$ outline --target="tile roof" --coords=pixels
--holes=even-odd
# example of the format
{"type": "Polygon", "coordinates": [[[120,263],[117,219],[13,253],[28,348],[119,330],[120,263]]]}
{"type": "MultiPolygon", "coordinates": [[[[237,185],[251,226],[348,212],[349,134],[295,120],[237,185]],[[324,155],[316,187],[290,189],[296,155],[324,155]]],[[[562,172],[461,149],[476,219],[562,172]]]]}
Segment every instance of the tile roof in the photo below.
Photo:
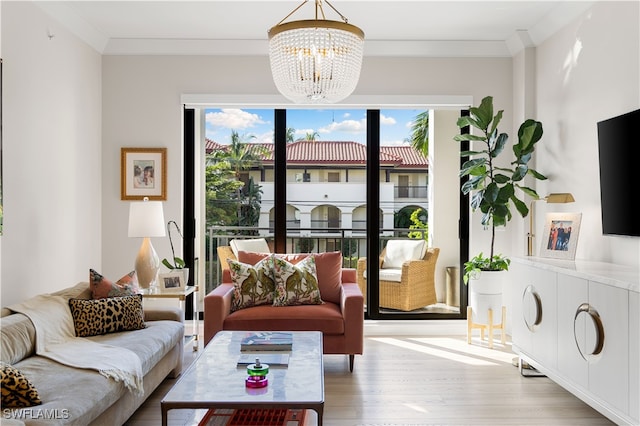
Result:
{"type": "MultiPolygon", "coordinates": [[[[324,165],[366,165],[366,145],[351,141],[298,141],[287,144],[287,164],[324,165]]],[[[410,146],[381,146],[380,151],[380,162],[382,166],[402,168],[424,168],[428,166],[428,159],[410,146]]],[[[249,143],[250,148],[255,151],[268,153],[262,157],[263,164],[273,164],[273,143],[249,143]]],[[[207,138],[205,145],[207,153],[220,149],[226,149],[227,145],[220,144],[207,138]]]]}

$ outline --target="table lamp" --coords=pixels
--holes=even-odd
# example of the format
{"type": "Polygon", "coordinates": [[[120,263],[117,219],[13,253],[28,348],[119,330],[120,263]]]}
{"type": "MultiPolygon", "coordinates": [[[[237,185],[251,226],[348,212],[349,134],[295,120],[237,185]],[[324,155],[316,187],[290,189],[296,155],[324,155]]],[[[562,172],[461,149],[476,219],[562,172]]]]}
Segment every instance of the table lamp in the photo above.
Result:
{"type": "Polygon", "coordinates": [[[576,201],[571,193],[552,193],[544,197],[536,200],[532,200],[530,205],[529,218],[529,231],[527,235],[528,244],[527,251],[527,256],[533,256],[533,240],[534,236],[533,231],[533,216],[534,202],[537,201],[543,200],[548,203],[568,203],[576,201]]]}
{"type": "Polygon", "coordinates": [[[142,237],[143,241],[135,261],[135,269],[139,285],[142,290],[149,293],[155,287],[158,271],[160,267],[160,261],[155,250],[151,244],[150,237],[161,237],[165,236],[165,225],[162,204],[160,201],[150,201],[146,196],[143,201],[130,203],[128,237],[142,237]]]}

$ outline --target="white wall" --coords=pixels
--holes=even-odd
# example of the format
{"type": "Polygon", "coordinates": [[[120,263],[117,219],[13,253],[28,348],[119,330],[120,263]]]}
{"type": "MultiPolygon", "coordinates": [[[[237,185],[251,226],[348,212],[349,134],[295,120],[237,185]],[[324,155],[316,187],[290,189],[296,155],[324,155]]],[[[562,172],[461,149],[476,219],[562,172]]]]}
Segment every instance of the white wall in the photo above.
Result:
{"type": "MultiPolygon", "coordinates": [[[[536,234],[542,236],[545,212],[582,212],[582,222],[575,258],[612,262],[640,267],[640,238],[602,236],[599,183],[597,132],[596,122],[640,108],[640,2],[599,2],[572,25],[566,27],[537,48],[537,118],[544,123],[545,133],[544,147],[537,155],[538,169],[548,173],[549,181],[539,185],[539,193],[571,192],[577,201],[570,204],[553,204],[537,203],[536,234]]],[[[535,249],[538,253],[541,239],[537,238],[535,249]]]]}
{"type": "Polygon", "coordinates": [[[3,166],[4,234],[2,238],[2,304],[7,305],[38,293],[60,289],[88,279],[89,268],[101,269],[102,243],[101,223],[103,218],[101,185],[102,179],[101,134],[101,56],[44,14],[30,2],[2,2],[3,108],[3,166]]]}

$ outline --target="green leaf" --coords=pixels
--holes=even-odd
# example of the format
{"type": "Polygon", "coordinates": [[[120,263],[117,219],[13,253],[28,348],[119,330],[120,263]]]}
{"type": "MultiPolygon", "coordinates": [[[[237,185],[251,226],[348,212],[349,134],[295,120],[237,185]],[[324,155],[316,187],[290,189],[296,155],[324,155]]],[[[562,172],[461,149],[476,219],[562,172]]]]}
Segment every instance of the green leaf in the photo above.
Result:
{"type": "Polygon", "coordinates": [[[514,195],[511,199],[514,204],[516,208],[523,218],[527,216],[529,212],[529,210],[526,204],[515,196],[514,195]]]}
{"type": "Polygon", "coordinates": [[[481,216],[481,224],[485,226],[491,226],[492,224],[492,218],[494,217],[491,213],[491,211],[488,211],[481,216]]]}
{"type": "Polygon", "coordinates": [[[478,159],[474,159],[466,161],[461,167],[460,173],[460,177],[467,175],[482,176],[486,174],[486,164],[487,160],[483,158],[478,159]]]}
{"type": "Polygon", "coordinates": [[[471,134],[461,134],[459,135],[455,135],[453,139],[457,141],[486,141],[486,139],[484,136],[480,136],[471,134]]]}
{"type": "Polygon", "coordinates": [[[510,181],[510,178],[503,174],[498,174],[494,175],[494,181],[498,183],[498,184],[502,184],[506,183],[510,181]]]}
{"type": "Polygon", "coordinates": [[[500,189],[499,199],[501,203],[506,204],[507,204],[509,199],[512,197],[515,192],[515,189],[513,184],[510,183],[505,185],[500,189]]]}
{"type": "Polygon", "coordinates": [[[467,126],[470,126],[475,128],[482,129],[477,121],[472,117],[468,116],[463,116],[465,117],[459,117],[457,121],[457,126],[460,128],[467,126]]]}
{"type": "Polygon", "coordinates": [[[499,110],[497,114],[495,116],[493,120],[491,131],[490,133],[495,133],[493,132],[497,131],[498,124],[499,124],[502,118],[503,114],[503,110],[499,110]]]}
{"type": "Polygon", "coordinates": [[[461,190],[465,195],[474,190],[476,190],[481,187],[483,182],[483,178],[481,177],[475,177],[471,179],[470,179],[466,182],[463,185],[461,190]]]}
{"type": "Polygon", "coordinates": [[[483,197],[487,202],[491,204],[495,202],[498,197],[498,196],[500,189],[495,183],[490,183],[485,191],[484,197],[483,197]]]}
{"type": "Polygon", "coordinates": [[[528,169],[529,168],[525,165],[518,165],[514,170],[512,177],[512,180],[516,182],[521,180],[526,176],[528,169]]]}
{"type": "Polygon", "coordinates": [[[478,128],[482,129],[485,133],[491,123],[493,116],[493,98],[490,96],[486,96],[488,97],[483,98],[480,104],[477,108],[470,108],[470,113],[475,116],[479,124],[478,128]]]}
{"type": "Polygon", "coordinates": [[[483,200],[483,198],[484,190],[481,190],[477,192],[471,197],[471,201],[470,204],[473,210],[477,210],[480,206],[483,200]]]}
{"type": "Polygon", "coordinates": [[[528,187],[520,186],[517,187],[524,192],[527,195],[536,200],[540,199],[540,198],[536,191],[528,187]]]}
{"type": "Polygon", "coordinates": [[[530,119],[529,119],[522,123],[518,131],[518,144],[523,151],[525,151],[528,149],[541,139],[543,132],[542,124],[540,122],[530,119]]]}
{"type": "Polygon", "coordinates": [[[541,180],[547,180],[547,178],[546,176],[541,174],[535,170],[530,168],[528,169],[528,173],[535,177],[536,179],[541,180]]]}
{"type": "MultiPolygon", "coordinates": [[[[464,157],[478,155],[484,154],[485,155],[489,152],[485,150],[482,151],[462,151],[460,154],[461,157],[464,157]]],[[[487,160],[485,159],[484,159],[485,161],[487,160]]]]}
{"type": "Polygon", "coordinates": [[[169,269],[173,270],[174,269],[175,269],[173,265],[166,259],[166,258],[162,260],[162,264],[169,269]]]}
{"type": "Polygon", "coordinates": [[[491,154],[493,158],[497,157],[503,150],[508,140],[508,135],[504,133],[501,133],[497,138],[491,154]]]}

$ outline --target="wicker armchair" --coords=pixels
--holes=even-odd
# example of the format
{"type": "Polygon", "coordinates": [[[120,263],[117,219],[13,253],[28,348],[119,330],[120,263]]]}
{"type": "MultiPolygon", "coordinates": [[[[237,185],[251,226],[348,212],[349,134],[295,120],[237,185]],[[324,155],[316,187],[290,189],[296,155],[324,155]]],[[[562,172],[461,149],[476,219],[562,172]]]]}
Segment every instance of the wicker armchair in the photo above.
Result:
{"type": "MultiPolygon", "coordinates": [[[[380,301],[380,307],[405,311],[410,311],[436,303],[435,278],[435,268],[440,248],[428,248],[422,260],[415,260],[405,261],[402,266],[400,282],[379,280],[380,301]]],[[[365,276],[366,266],[366,257],[358,259],[357,268],[357,283],[366,300],[366,280],[365,276]]],[[[379,256],[379,266],[382,270],[386,248],[379,256]]]]}

